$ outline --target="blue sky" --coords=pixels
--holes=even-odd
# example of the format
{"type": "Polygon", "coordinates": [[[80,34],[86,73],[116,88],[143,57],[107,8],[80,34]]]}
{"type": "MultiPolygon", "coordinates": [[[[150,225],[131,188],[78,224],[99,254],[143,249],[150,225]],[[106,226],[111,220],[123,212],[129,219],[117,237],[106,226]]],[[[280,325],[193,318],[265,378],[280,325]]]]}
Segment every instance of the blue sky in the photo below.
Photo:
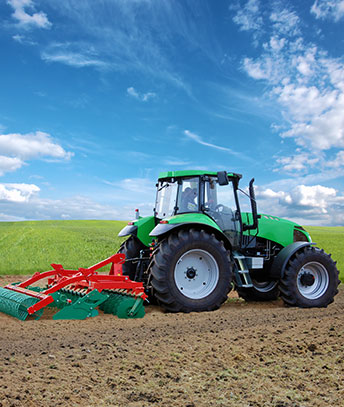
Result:
{"type": "Polygon", "coordinates": [[[277,1],[181,0],[60,0],[8,0],[0,2],[0,220],[51,219],[130,219],[136,206],[144,216],[153,212],[155,181],[160,171],[186,169],[228,170],[244,174],[242,185],[246,186],[251,177],[255,177],[259,211],[292,219],[306,225],[344,225],[344,0],[277,1]]]}

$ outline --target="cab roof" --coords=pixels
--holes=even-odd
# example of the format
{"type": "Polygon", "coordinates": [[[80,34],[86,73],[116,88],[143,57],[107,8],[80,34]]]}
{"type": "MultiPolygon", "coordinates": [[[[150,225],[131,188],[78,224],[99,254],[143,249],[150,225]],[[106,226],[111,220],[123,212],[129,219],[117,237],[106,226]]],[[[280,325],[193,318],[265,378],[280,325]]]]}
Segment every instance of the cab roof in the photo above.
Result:
{"type": "MultiPolygon", "coordinates": [[[[205,175],[212,176],[217,176],[217,172],[215,171],[193,170],[186,170],[182,171],[170,171],[162,172],[160,173],[158,178],[159,180],[166,179],[177,178],[186,177],[201,176],[205,175]]],[[[229,172],[227,173],[228,177],[241,178],[241,175],[239,174],[229,172]]]]}

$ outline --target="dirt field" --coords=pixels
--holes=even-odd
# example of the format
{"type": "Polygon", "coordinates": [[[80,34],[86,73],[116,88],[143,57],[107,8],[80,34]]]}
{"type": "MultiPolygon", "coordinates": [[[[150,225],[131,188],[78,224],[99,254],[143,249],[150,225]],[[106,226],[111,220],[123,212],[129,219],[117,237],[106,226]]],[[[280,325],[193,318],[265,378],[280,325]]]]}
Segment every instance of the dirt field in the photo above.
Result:
{"type": "MultiPolygon", "coordinates": [[[[301,309],[287,308],[279,301],[267,304],[247,303],[232,297],[218,311],[198,314],[165,314],[156,306],[146,307],[146,317],[138,320],[120,320],[116,317],[102,314],[95,318],[82,321],[52,321],[50,313],[45,313],[40,321],[22,321],[0,314],[0,406],[22,406],[26,407],[55,406],[124,406],[128,407],[159,406],[193,407],[206,406],[272,406],[277,407],[326,406],[344,406],[344,290],[341,289],[334,303],[326,309],[301,309]]],[[[8,282],[0,277],[0,286],[8,282]]]]}

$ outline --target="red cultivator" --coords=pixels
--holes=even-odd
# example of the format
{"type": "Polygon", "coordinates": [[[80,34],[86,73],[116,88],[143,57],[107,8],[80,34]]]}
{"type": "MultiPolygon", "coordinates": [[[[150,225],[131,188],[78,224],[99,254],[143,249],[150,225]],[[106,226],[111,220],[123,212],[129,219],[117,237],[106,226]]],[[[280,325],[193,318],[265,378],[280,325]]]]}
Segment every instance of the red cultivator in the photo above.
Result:
{"type": "Polygon", "coordinates": [[[98,315],[97,306],[106,313],[111,313],[121,318],[141,318],[145,314],[143,302],[147,297],[142,283],[133,281],[122,274],[122,265],[126,259],[124,254],[116,254],[88,268],[80,268],[76,270],[65,270],[61,264],[51,264],[53,270],[41,273],[37,272],[29,279],[21,283],[8,285],[4,288],[0,288],[0,311],[24,320],[30,315],[39,319],[43,312],[44,307],[49,306],[61,309],[53,316],[53,319],[82,319],[98,315]],[[111,263],[111,268],[109,274],[98,274],[97,270],[111,263]],[[39,281],[48,278],[47,287],[43,288],[34,285],[39,281]]]}

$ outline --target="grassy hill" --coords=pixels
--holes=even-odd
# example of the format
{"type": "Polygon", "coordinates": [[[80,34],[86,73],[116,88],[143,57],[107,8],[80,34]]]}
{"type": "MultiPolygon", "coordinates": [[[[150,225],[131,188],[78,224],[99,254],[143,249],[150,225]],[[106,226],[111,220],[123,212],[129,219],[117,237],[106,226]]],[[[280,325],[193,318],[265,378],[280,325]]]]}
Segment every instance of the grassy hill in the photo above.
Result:
{"type": "MultiPolygon", "coordinates": [[[[122,221],[78,221],[41,221],[19,222],[0,222],[0,274],[30,274],[37,271],[51,270],[50,263],[60,263],[66,268],[87,267],[111,255],[117,251],[123,239],[116,236],[126,223],[122,221]]],[[[332,254],[333,258],[338,262],[337,266],[341,272],[341,278],[344,282],[344,256],[343,252],[344,242],[344,227],[307,227],[314,241],[327,252],[332,254]]]]}

